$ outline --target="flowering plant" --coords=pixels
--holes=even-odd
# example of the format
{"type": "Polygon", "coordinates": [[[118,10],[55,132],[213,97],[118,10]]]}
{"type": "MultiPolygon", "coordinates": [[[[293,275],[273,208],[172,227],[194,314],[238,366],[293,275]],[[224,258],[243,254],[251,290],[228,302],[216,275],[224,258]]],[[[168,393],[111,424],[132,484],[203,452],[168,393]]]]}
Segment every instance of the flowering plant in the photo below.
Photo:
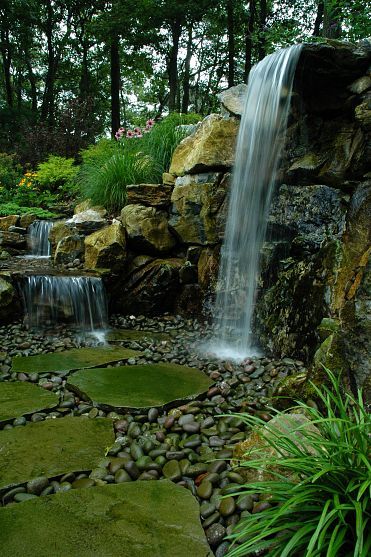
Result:
{"type": "Polygon", "coordinates": [[[132,129],[125,129],[124,127],[120,127],[115,134],[116,141],[120,141],[124,137],[129,139],[134,138],[139,138],[143,137],[143,134],[147,133],[151,130],[155,123],[154,119],[148,119],[145,128],[136,127],[132,129]]]}

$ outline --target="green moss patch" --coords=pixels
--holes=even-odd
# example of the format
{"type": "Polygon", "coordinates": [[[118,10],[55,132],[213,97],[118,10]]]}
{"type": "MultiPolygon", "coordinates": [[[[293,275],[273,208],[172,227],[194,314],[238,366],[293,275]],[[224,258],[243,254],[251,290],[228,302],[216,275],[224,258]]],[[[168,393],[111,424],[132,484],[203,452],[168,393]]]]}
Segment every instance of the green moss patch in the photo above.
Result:
{"type": "Polygon", "coordinates": [[[117,330],[112,330],[107,333],[106,336],[107,341],[111,342],[128,341],[140,341],[146,339],[157,341],[169,340],[172,337],[168,333],[152,331],[141,330],[127,329],[115,329],[117,330]]]}
{"type": "Polygon", "coordinates": [[[59,398],[55,394],[33,384],[25,382],[0,382],[0,422],[42,410],[55,407],[59,402],[59,398]]]}
{"type": "Polygon", "coordinates": [[[139,352],[119,347],[88,347],[84,348],[72,349],[67,351],[44,354],[26,357],[16,357],[12,359],[12,371],[28,373],[35,372],[41,373],[44,372],[66,372],[78,369],[96,367],[120,360],[124,360],[142,355],[139,352]]]}
{"type": "Polygon", "coordinates": [[[212,553],[208,545],[199,520],[199,507],[191,493],[183,488],[166,481],[134,482],[130,484],[109,485],[65,492],[30,500],[18,505],[0,508],[0,545],[3,554],[15,557],[63,557],[77,555],[81,557],[190,557],[212,557],[212,553]]]}
{"type": "Polygon", "coordinates": [[[52,477],[72,471],[79,471],[90,470],[97,466],[104,455],[106,448],[112,445],[114,441],[114,435],[111,420],[102,418],[91,419],[76,417],[68,417],[61,419],[52,419],[0,432],[0,489],[23,483],[40,476],[52,477]]]}
{"type": "Polygon", "coordinates": [[[208,377],[200,370],[174,364],[162,363],[150,365],[132,365],[103,369],[80,370],[70,376],[68,386],[71,390],[101,406],[118,409],[160,407],[194,398],[207,390],[212,383],[208,377]]]}

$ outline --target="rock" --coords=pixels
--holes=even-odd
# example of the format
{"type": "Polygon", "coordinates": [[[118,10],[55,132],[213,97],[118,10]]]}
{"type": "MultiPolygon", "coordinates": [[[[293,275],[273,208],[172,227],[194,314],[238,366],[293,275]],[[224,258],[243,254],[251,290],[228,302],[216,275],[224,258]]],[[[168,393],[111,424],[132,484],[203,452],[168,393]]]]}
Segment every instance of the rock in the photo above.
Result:
{"type": "MultiPolygon", "coordinates": [[[[127,195],[126,205],[135,204],[158,208],[165,208],[170,205],[172,188],[171,186],[160,184],[139,184],[135,185],[129,185],[126,187],[127,195]]],[[[175,179],[174,177],[172,184],[174,183],[175,179]]]]}
{"type": "Polygon", "coordinates": [[[202,250],[198,263],[198,282],[201,287],[204,291],[214,291],[216,287],[216,282],[218,277],[219,259],[220,253],[219,255],[220,248],[218,247],[216,248],[207,248],[202,250]]]}
{"type": "Polygon", "coordinates": [[[80,235],[76,234],[74,235],[66,236],[61,239],[58,243],[55,250],[54,257],[54,262],[57,264],[64,264],[73,262],[77,258],[82,256],[84,252],[84,237],[80,235]]]}
{"type": "Polygon", "coordinates": [[[89,269],[106,268],[117,271],[122,268],[125,262],[126,256],[126,243],[124,230],[121,224],[117,222],[90,235],[85,238],[85,267],[89,269]]]}
{"type": "Polygon", "coordinates": [[[103,227],[107,222],[105,218],[101,215],[101,211],[90,208],[76,214],[72,217],[70,219],[66,220],[66,224],[73,226],[83,233],[90,233],[103,227]]]}
{"type": "Polygon", "coordinates": [[[175,238],[171,233],[169,229],[166,214],[157,210],[153,207],[147,207],[143,205],[135,204],[124,206],[121,212],[121,219],[128,236],[128,243],[134,250],[152,254],[169,252],[175,246],[176,242],[175,238]]]}
{"type": "Polygon", "coordinates": [[[100,206],[94,205],[91,199],[88,199],[75,206],[74,212],[74,216],[78,214],[83,213],[88,210],[93,210],[94,212],[99,214],[102,218],[106,217],[107,213],[106,209],[102,206],[100,206]]]}
{"type": "Polygon", "coordinates": [[[214,244],[222,239],[224,227],[221,223],[219,212],[223,205],[228,187],[228,181],[222,180],[220,173],[186,176],[187,180],[181,179],[177,180],[171,199],[172,203],[171,216],[169,223],[174,229],[182,242],[186,244],[199,244],[203,245],[214,244]]]}
{"type": "Polygon", "coordinates": [[[18,306],[16,297],[16,293],[11,283],[4,279],[0,277],[0,322],[5,322],[11,319],[14,319],[14,315],[18,309],[18,306]]]}
{"type": "Polygon", "coordinates": [[[371,77],[367,75],[361,77],[356,80],[349,86],[349,90],[353,93],[360,95],[366,91],[371,88],[371,77]]]}
{"type": "Polygon", "coordinates": [[[234,153],[237,134],[239,125],[238,121],[233,119],[225,120],[220,115],[212,114],[205,118],[194,134],[185,138],[178,146],[174,152],[169,172],[174,175],[181,176],[198,172],[202,172],[209,169],[215,169],[230,168],[234,161],[234,153]]]}
{"type": "Polygon", "coordinates": [[[280,468],[279,464],[279,460],[282,455],[276,451],[268,441],[269,437],[273,437],[282,436],[288,439],[300,449],[310,455],[315,455],[316,453],[305,434],[316,435],[320,435],[318,428],[303,414],[286,413],[277,415],[265,425],[257,429],[250,434],[245,441],[238,443],[235,447],[233,456],[239,462],[243,462],[243,466],[239,470],[241,476],[248,482],[264,481],[272,479],[276,479],[275,471],[287,477],[293,481],[299,481],[294,473],[289,474],[286,468],[280,468]],[[267,458],[267,460],[274,458],[276,463],[274,466],[268,464],[260,469],[249,469],[248,464],[249,460],[255,460],[260,459],[267,458]]]}
{"type": "Polygon", "coordinates": [[[171,460],[167,462],[166,463],[163,468],[163,473],[165,477],[166,478],[171,480],[175,482],[179,481],[181,478],[181,473],[178,461],[176,460],[171,460]]]}
{"type": "MultiPolygon", "coordinates": [[[[53,495],[36,498],[26,504],[10,505],[1,510],[2,518],[2,528],[0,534],[0,541],[3,554],[14,557],[23,557],[26,550],[27,557],[37,557],[41,555],[91,557],[94,554],[98,556],[143,557],[213,557],[200,523],[198,504],[189,491],[168,481],[158,481],[126,482],[119,485],[109,485],[97,486],[92,489],[73,489],[53,495]],[[132,517],[135,508],[135,521],[132,517]]],[[[221,534],[214,533],[211,539],[219,539],[221,534]]]]}
{"type": "Polygon", "coordinates": [[[8,230],[10,226],[16,226],[18,223],[19,219],[19,215],[7,215],[9,216],[0,217],[0,230],[2,231],[6,231],[8,230]]]}
{"type": "Polygon", "coordinates": [[[175,258],[163,259],[154,259],[144,256],[138,256],[132,262],[128,270],[128,274],[122,282],[113,284],[111,291],[112,297],[115,301],[115,309],[120,311],[134,314],[141,313],[148,315],[157,315],[173,309],[179,292],[180,292],[179,271],[184,264],[184,260],[175,258]]]}
{"type": "Polygon", "coordinates": [[[175,182],[175,177],[174,175],[167,172],[164,172],[162,176],[162,181],[164,185],[168,185],[173,186],[175,182]]]}
{"type": "Polygon", "coordinates": [[[28,213],[21,216],[19,222],[20,226],[27,229],[34,221],[38,219],[38,218],[36,214],[28,213]]]}
{"type": "Polygon", "coordinates": [[[241,117],[244,109],[247,92],[247,84],[242,83],[224,91],[218,95],[220,101],[227,114],[241,117]]]}
{"type": "Polygon", "coordinates": [[[27,492],[36,495],[40,495],[43,490],[48,486],[49,482],[48,478],[44,476],[42,477],[35,478],[27,483],[27,492]]]}
{"type": "Polygon", "coordinates": [[[213,547],[217,545],[222,542],[224,537],[226,533],[226,531],[225,527],[221,524],[214,524],[210,526],[206,532],[206,535],[208,543],[213,547]]]}
{"type": "Polygon", "coordinates": [[[12,257],[11,256],[6,250],[1,250],[0,248],[0,261],[4,261],[12,257]]]}
{"type": "Polygon", "coordinates": [[[59,399],[54,393],[51,393],[40,387],[26,382],[14,381],[16,382],[0,382],[0,422],[14,418],[20,415],[32,413],[41,410],[53,408],[58,405],[59,399]]]}
{"type": "Polygon", "coordinates": [[[0,247],[4,247],[8,251],[16,253],[20,250],[26,249],[27,245],[25,235],[14,232],[4,231],[0,231],[0,247]]]}
{"type": "Polygon", "coordinates": [[[355,116],[357,120],[361,125],[363,129],[369,132],[371,129],[371,114],[370,101],[365,101],[356,107],[355,112],[355,116]]]}

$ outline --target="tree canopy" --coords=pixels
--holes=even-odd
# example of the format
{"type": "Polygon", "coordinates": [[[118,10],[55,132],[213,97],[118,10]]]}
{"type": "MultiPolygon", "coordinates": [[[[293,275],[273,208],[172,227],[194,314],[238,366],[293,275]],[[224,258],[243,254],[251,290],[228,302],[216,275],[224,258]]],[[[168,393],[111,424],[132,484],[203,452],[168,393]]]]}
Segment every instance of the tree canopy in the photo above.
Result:
{"type": "Polygon", "coordinates": [[[67,156],[76,156],[79,150],[110,130],[112,134],[122,125],[171,112],[195,112],[203,115],[212,112],[219,91],[247,79],[251,66],[272,50],[298,42],[318,40],[324,37],[357,41],[371,34],[366,5],[360,0],[283,0],[279,2],[268,0],[222,0],[218,2],[202,0],[97,0],[93,3],[86,0],[0,0],[0,151],[20,153],[22,159],[35,164],[51,153],[67,156]]]}

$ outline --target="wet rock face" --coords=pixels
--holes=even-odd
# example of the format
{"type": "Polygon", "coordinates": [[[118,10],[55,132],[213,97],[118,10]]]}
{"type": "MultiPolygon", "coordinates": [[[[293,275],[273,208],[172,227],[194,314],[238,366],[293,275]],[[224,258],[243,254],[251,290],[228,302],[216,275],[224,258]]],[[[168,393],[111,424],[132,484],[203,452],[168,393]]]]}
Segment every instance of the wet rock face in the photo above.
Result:
{"type": "Polygon", "coordinates": [[[168,252],[175,246],[176,241],[169,228],[166,213],[158,210],[154,207],[148,207],[138,204],[131,204],[124,207],[121,212],[121,219],[126,231],[128,238],[128,242],[133,249],[142,253],[159,254],[168,252]]]}
{"type": "Polygon", "coordinates": [[[0,277],[0,321],[5,322],[9,321],[15,317],[15,315],[19,309],[17,301],[18,302],[15,290],[11,283],[4,279],[0,277]]]}
{"type": "Polygon", "coordinates": [[[126,256],[126,242],[124,230],[121,223],[115,223],[95,232],[85,238],[85,267],[88,269],[104,268],[116,271],[122,268],[125,262],[126,256]]]}
{"type": "Polygon", "coordinates": [[[371,150],[371,130],[370,77],[367,73],[371,63],[371,46],[367,44],[357,47],[331,42],[331,44],[305,46],[299,61],[287,140],[278,182],[270,213],[267,242],[264,247],[256,313],[256,332],[263,345],[282,355],[292,353],[310,362],[321,343],[325,343],[317,353],[314,366],[327,365],[350,376],[351,383],[361,385],[366,383],[366,368],[370,366],[368,341],[370,329],[370,321],[365,310],[370,294],[368,263],[370,242],[371,190],[367,164],[371,150]],[[322,333],[322,323],[330,319],[340,325],[324,339],[322,333]]]}

